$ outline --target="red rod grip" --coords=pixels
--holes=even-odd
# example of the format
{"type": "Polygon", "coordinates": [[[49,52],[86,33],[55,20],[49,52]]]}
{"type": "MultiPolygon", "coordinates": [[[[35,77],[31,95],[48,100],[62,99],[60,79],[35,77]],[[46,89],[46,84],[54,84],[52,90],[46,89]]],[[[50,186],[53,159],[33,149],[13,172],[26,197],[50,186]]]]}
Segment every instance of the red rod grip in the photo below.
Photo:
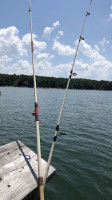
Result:
{"type": "Polygon", "coordinates": [[[35,115],[38,116],[38,107],[36,107],[35,110],[35,115]]]}

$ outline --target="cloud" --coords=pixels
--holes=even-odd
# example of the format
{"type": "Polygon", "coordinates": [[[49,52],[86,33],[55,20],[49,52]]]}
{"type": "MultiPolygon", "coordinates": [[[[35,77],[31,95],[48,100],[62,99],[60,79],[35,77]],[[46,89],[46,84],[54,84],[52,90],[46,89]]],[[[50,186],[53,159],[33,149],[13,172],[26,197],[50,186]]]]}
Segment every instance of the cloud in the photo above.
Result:
{"type": "Polygon", "coordinates": [[[112,17],[112,13],[110,13],[110,16],[109,18],[111,21],[112,17]]]}
{"type": "Polygon", "coordinates": [[[105,36],[102,40],[102,41],[99,42],[99,45],[103,46],[104,48],[104,46],[109,44],[109,42],[110,41],[106,40],[105,36]]]}
{"type": "Polygon", "coordinates": [[[37,63],[36,64],[36,69],[38,69],[37,72],[38,70],[38,75],[42,76],[55,77],[68,77],[69,72],[71,67],[71,62],[67,64],[68,63],[64,64],[54,65],[53,63],[46,60],[42,61],[41,61],[37,63]]]}
{"type": "MultiPolygon", "coordinates": [[[[81,44],[83,45],[79,48],[83,55],[90,58],[90,60],[85,62],[81,57],[81,59],[77,59],[74,68],[74,72],[78,73],[77,74],[77,78],[84,78],[100,80],[112,80],[112,63],[107,60],[106,58],[99,54],[99,53],[96,49],[92,49],[92,47],[88,44],[83,41],[86,44],[81,44]]],[[[36,74],[43,76],[58,77],[68,77],[70,72],[73,61],[71,61],[67,63],[61,63],[58,65],[57,65],[52,62],[51,63],[51,58],[55,56],[48,53],[39,53],[37,56],[38,59],[35,60],[35,66],[36,74]]],[[[0,72],[3,73],[14,74],[12,73],[21,74],[27,74],[31,75],[32,73],[32,67],[27,60],[23,59],[18,60],[18,61],[12,64],[9,62],[13,60],[9,57],[7,56],[2,56],[0,59],[0,72]]]]}
{"type": "Polygon", "coordinates": [[[13,60],[11,59],[13,58],[11,58],[6,55],[2,56],[0,58],[0,65],[4,63],[8,63],[13,60]]]}
{"type": "Polygon", "coordinates": [[[8,71],[6,66],[9,66],[11,61],[14,60],[12,58],[7,56],[8,55],[3,55],[5,56],[1,56],[0,59],[0,73],[6,73],[10,72],[8,71]]]}
{"type": "MultiPolygon", "coordinates": [[[[30,63],[26,59],[26,55],[28,59],[29,51],[31,47],[31,42],[30,33],[25,34],[20,40],[18,29],[14,26],[4,29],[0,29],[0,73],[17,74],[27,74],[32,75],[32,67],[30,63]]],[[[80,45],[79,52],[81,52],[76,60],[76,63],[74,67],[74,72],[78,73],[77,78],[87,78],[99,80],[112,80],[112,63],[103,56],[101,55],[99,47],[105,48],[105,45],[109,45],[109,41],[104,37],[99,43],[94,45],[94,48],[90,45],[85,42],[86,41],[81,41],[80,45]]],[[[68,77],[72,64],[72,60],[67,62],[67,60],[71,58],[66,58],[66,62],[64,58],[64,63],[56,64],[53,59],[55,55],[57,61],[59,59],[58,55],[70,56],[75,54],[75,50],[69,46],[61,43],[55,39],[53,42],[53,46],[52,50],[58,53],[58,54],[54,55],[47,52],[42,52],[48,45],[43,41],[38,41],[38,36],[35,34],[33,34],[34,41],[35,57],[35,62],[36,74],[45,76],[64,77],[68,77]]],[[[51,28],[56,28],[60,24],[55,22],[51,28]]],[[[59,30],[57,36],[63,36],[63,31],[59,30]]],[[[77,42],[75,40],[75,45],[77,42]]],[[[31,56],[31,50],[30,53],[31,56]]]]}
{"type": "Polygon", "coordinates": [[[98,51],[100,51],[99,47],[97,46],[99,45],[95,45],[95,49],[98,51]]]}
{"type": "Polygon", "coordinates": [[[56,56],[52,55],[48,58],[52,59],[56,56]]]}
{"type": "Polygon", "coordinates": [[[43,32],[43,37],[49,38],[49,37],[55,28],[60,25],[60,22],[59,21],[55,21],[57,22],[53,23],[51,27],[45,27],[44,31],[43,32]]]}
{"type": "MultiPolygon", "coordinates": [[[[35,40],[39,37],[37,35],[33,34],[34,48],[34,49],[36,52],[34,53],[36,53],[43,50],[47,47],[47,44],[43,41],[39,41],[35,40]]],[[[22,41],[24,48],[29,49],[31,48],[31,35],[32,34],[28,33],[24,35],[22,39],[22,41]]]]}
{"type": "MultiPolygon", "coordinates": [[[[3,29],[0,29],[0,55],[8,55],[10,57],[18,58],[27,56],[28,55],[28,51],[31,47],[31,37],[30,33],[24,35],[22,39],[19,38],[19,33],[18,29],[14,26],[6,28],[3,29]]],[[[34,41],[34,47],[36,51],[41,51],[46,48],[47,45],[46,44],[44,41],[37,41],[37,37],[34,33],[33,35],[34,41]]]]}
{"type": "Polygon", "coordinates": [[[93,48],[84,41],[83,40],[80,44],[80,49],[79,47],[80,50],[83,54],[84,55],[95,61],[100,60],[100,61],[104,61],[106,59],[101,55],[99,54],[98,50],[94,49],[91,49],[93,48]]]}
{"type": "MultiPolygon", "coordinates": [[[[112,74],[112,63],[109,61],[103,56],[97,51],[99,50],[93,49],[92,48],[92,47],[84,41],[82,41],[80,45],[80,48],[79,48],[83,55],[84,55],[89,58],[90,58],[89,64],[85,65],[86,67],[87,65],[87,71],[85,67],[84,69],[86,70],[82,70],[82,74],[87,78],[99,80],[111,80],[112,74]]],[[[81,68],[77,69],[78,71],[82,69],[81,68]]],[[[81,63],[82,67],[84,63],[81,63]]]]}
{"type": "Polygon", "coordinates": [[[37,57],[37,59],[44,59],[48,58],[49,54],[50,53],[41,53],[43,54],[38,54],[37,57]]]}
{"type": "Polygon", "coordinates": [[[53,23],[53,27],[56,27],[60,25],[60,22],[59,21],[55,21],[57,22],[53,23]]]}
{"type": "Polygon", "coordinates": [[[44,30],[43,36],[47,38],[50,36],[53,30],[53,28],[51,27],[46,27],[44,30]]]}
{"type": "MultiPolygon", "coordinates": [[[[108,20],[108,21],[112,20],[112,13],[110,13],[108,20]]],[[[110,8],[112,11],[112,4],[110,8]]]]}
{"type": "Polygon", "coordinates": [[[27,60],[26,60],[20,59],[22,60],[18,60],[18,61],[11,64],[9,63],[8,62],[6,66],[5,64],[4,73],[12,74],[16,73],[14,74],[26,74],[31,75],[32,73],[32,67],[27,60]]]}
{"type": "Polygon", "coordinates": [[[59,30],[61,31],[58,31],[57,36],[56,35],[55,40],[59,40],[61,38],[59,37],[64,35],[63,31],[59,30]]]}
{"type": "Polygon", "coordinates": [[[101,62],[101,61],[92,62],[88,64],[89,63],[85,63],[84,61],[77,60],[76,63],[74,72],[75,71],[77,74],[77,78],[81,78],[100,80],[108,80],[112,81],[112,63],[110,63],[110,62],[106,60],[101,62]]]}
{"type": "Polygon", "coordinates": [[[49,60],[54,58],[54,55],[49,55],[49,53],[41,53],[37,55],[36,58],[40,60],[43,59],[48,59],[49,60]]]}
{"type": "Polygon", "coordinates": [[[56,40],[54,40],[53,49],[55,51],[59,54],[61,55],[68,56],[74,55],[75,51],[75,49],[72,49],[70,46],[62,44],[58,41],[56,40]]]}
{"type": "Polygon", "coordinates": [[[23,44],[18,35],[19,32],[18,29],[14,26],[6,28],[3,29],[0,29],[0,54],[3,55],[4,55],[4,54],[13,56],[20,57],[24,55],[25,56],[27,55],[27,51],[23,46],[23,44]]]}
{"type": "Polygon", "coordinates": [[[18,65],[22,67],[22,69],[29,69],[27,68],[31,66],[30,65],[27,60],[22,60],[24,59],[18,61],[18,65]]]}
{"type": "MultiPolygon", "coordinates": [[[[28,54],[29,53],[28,50],[31,49],[31,37],[30,33],[26,34],[22,37],[22,39],[19,38],[19,32],[17,28],[13,26],[12,27],[4,28],[5,29],[0,29],[0,71],[1,73],[5,73],[14,74],[12,73],[20,74],[22,73],[27,74],[31,74],[32,70],[32,68],[28,62],[25,58],[28,54]]],[[[43,41],[39,41],[37,40],[38,36],[34,34],[33,33],[34,43],[34,47],[35,51],[34,52],[39,54],[43,50],[46,48],[47,44],[43,41]]]]}
{"type": "Polygon", "coordinates": [[[63,31],[60,30],[59,32],[58,30],[58,34],[61,36],[63,36],[63,31]]]}
{"type": "Polygon", "coordinates": [[[77,60],[76,59],[76,64],[75,69],[79,71],[82,71],[90,69],[89,68],[89,64],[87,63],[83,63],[85,62],[81,59],[77,60]]]}
{"type": "Polygon", "coordinates": [[[32,68],[30,64],[29,64],[27,60],[24,60],[22,59],[15,62],[14,61],[14,60],[6,55],[5,56],[1,56],[0,59],[0,73],[12,74],[16,73],[17,74],[31,74],[32,70],[32,68]],[[11,62],[12,61],[14,62],[11,62]]]}

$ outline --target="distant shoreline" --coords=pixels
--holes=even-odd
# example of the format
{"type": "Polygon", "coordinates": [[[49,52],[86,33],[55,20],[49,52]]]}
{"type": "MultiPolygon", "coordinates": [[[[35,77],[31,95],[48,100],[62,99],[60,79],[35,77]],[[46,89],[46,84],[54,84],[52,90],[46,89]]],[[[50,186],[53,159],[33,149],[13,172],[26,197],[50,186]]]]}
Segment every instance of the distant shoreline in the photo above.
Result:
{"type": "MultiPolygon", "coordinates": [[[[112,81],[102,81],[104,80],[99,81],[87,79],[82,79],[72,78],[69,87],[69,89],[74,89],[91,90],[105,90],[112,91],[112,81]]],[[[17,87],[33,88],[33,76],[23,75],[18,75],[14,74],[12,75],[4,74],[0,74],[0,86],[17,87]]],[[[58,78],[52,77],[36,76],[37,80],[37,88],[55,89],[65,89],[67,84],[68,78],[58,78]]]]}

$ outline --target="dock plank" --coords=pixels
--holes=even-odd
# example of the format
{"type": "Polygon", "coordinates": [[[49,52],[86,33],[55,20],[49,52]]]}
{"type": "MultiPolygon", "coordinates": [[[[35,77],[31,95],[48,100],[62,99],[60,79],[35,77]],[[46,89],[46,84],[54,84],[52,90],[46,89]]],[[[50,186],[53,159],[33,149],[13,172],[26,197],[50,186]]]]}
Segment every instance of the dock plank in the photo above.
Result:
{"type": "MultiPolygon", "coordinates": [[[[20,141],[16,141],[11,143],[10,143],[0,147],[0,200],[21,200],[28,196],[33,191],[37,189],[38,191],[38,158],[36,154],[21,142],[20,141]]],[[[53,177],[56,171],[54,167],[50,166],[48,175],[47,180],[48,181],[53,177]]],[[[47,162],[42,159],[42,174],[44,174],[47,162]]]]}

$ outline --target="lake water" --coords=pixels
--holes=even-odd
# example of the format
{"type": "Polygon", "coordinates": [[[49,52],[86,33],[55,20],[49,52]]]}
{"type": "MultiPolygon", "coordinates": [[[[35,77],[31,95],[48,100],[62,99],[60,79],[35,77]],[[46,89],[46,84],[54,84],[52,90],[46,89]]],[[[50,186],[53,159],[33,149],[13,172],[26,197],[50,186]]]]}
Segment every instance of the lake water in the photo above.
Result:
{"type": "MultiPolygon", "coordinates": [[[[64,109],[60,125],[60,132],[66,133],[66,135],[59,135],[57,139],[52,161],[51,163],[57,170],[54,178],[46,185],[45,194],[45,199],[48,200],[112,200],[112,91],[103,91],[69,90],[64,109]]],[[[0,99],[0,145],[2,145],[19,139],[35,152],[36,152],[36,139],[35,120],[32,115],[34,108],[34,90],[31,88],[0,87],[1,94],[0,99]]],[[[47,160],[55,130],[65,90],[59,89],[38,89],[39,116],[40,122],[41,145],[42,149],[42,157],[47,160]]]]}

